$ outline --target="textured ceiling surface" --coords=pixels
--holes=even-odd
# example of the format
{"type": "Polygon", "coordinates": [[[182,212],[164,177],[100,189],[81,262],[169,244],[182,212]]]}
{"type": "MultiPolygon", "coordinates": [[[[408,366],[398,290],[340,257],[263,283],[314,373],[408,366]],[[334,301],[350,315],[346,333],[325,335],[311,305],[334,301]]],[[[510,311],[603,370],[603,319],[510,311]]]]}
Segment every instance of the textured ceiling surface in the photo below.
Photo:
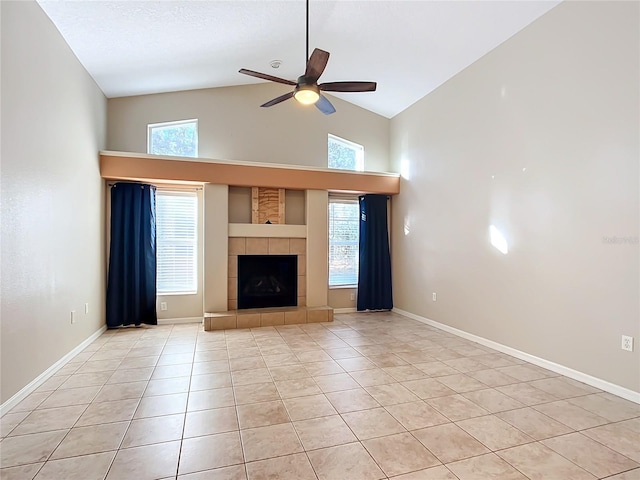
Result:
{"type": "MultiPolygon", "coordinates": [[[[242,67],[294,80],[305,71],[305,0],[210,1],[38,0],[41,6],[57,27],[78,58],[108,97],[114,97],[254,83],[262,81],[237,73],[242,67]],[[282,60],[280,68],[272,69],[270,61],[282,60]]],[[[390,118],[430,92],[555,6],[560,1],[442,1],[310,0],[310,50],[318,46],[332,54],[320,82],[348,80],[378,81],[377,93],[335,94],[364,108],[390,118]]]]}

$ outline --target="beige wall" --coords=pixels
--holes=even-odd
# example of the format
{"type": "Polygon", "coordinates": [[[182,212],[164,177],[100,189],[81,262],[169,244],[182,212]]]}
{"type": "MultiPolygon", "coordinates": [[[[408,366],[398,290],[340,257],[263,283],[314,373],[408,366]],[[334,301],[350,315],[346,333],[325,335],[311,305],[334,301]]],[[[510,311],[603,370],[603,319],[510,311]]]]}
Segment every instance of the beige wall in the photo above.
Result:
{"type": "Polygon", "coordinates": [[[291,100],[270,108],[259,108],[261,104],[286,92],[287,86],[270,83],[256,85],[218,88],[110,99],[108,103],[108,134],[107,149],[145,153],[147,148],[147,124],[184,119],[197,118],[199,122],[199,156],[205,158],[264,162],[327,167],[327,134],[331,133],[363,145],[365,149],[365,169],[372,171],[389,171],[389,120],[337,98],[331,98],[338,112],[327,117],[312,107],[306,108],[291,100]]]}
{"type": "Polygon", "coordinates": [[[1,403],[7,400],[104,325],[105,264],[104,249],[104,183],[100,178],[97,152],[105,146],[106,118],[106,100],[39,6],[34,2],[1,1],[0,5],[1,17],[1,96],[2,137],[1,194],[1,403]],[[69,313],[76,310],[77,322],[71,326],[69,313]],[[84,313],[84,303],[89,303],[89,314],[84,313]]]}
{"type": "Polygon", "coordinates": [[[635,2],[565,2],[392,120],[391,125],[393,168],[404,175],[400,194],[393,202],[393,266],[395,303],[397,307],[640,392],[639,231],[639,4],[635,2]],[[504,256],[490,245],[488,229],[492,223],[502,230],[509,243],[510,252],[504,256]],[[621,351],[621,334],[635,336],[636,346],[634,353],[621,351]],[[630,243],[607,243],[613,237],[630,237],[630,243]],[[431,292],[438,292],[437,303],[430,300],[431,292]]]}

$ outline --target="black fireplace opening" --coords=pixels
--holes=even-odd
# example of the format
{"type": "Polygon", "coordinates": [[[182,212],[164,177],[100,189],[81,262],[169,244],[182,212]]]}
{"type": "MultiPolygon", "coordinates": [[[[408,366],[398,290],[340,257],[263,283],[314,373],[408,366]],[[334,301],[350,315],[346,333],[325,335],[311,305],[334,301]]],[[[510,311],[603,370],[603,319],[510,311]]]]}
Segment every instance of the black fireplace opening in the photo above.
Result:
{"type": "Polygon", "coordinates": [[[238,255],[238,290],[237,295],[238,309],[297,306],[297,255],[238,255]]]}

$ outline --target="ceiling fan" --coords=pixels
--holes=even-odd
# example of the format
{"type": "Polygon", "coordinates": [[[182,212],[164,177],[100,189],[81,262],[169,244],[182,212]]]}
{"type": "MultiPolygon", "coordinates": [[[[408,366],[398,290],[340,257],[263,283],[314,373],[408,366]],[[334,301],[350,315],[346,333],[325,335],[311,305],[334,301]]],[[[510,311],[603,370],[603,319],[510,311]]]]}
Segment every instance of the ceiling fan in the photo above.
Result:
{"type": "Polygon", "coordinates": [[[318,80],[326,67],[329,57],[329,52],[316,48],[309,58],[309,0],[306,0],[306,68],[304,75],[298,77],[297,82],[246,69],[240,69],[239,73],[295,87],[292,91],[264,103],[261,107],[270,107],[293,97],[299,102],[306,105],[315,104],[318,109],[326,115],[332,114],[336,111],[333,105],[321,92],[368,92],[375,91],[377,86],[376,82],[358,81],[350,81],[330,82],[318,84],[318,80]]]}

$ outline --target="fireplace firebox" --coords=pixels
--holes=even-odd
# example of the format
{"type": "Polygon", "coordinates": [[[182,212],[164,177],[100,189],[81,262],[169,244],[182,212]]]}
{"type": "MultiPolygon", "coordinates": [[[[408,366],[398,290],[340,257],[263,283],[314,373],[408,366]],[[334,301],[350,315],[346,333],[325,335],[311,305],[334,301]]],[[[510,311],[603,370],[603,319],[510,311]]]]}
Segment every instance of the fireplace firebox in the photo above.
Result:
{"type": "Polygon", "coordinates": [[[277,307],[297,306],[297,255],[239,255],[237,259],[238,265],[238,286],[237,295],[238,309],[277,307]]]}

